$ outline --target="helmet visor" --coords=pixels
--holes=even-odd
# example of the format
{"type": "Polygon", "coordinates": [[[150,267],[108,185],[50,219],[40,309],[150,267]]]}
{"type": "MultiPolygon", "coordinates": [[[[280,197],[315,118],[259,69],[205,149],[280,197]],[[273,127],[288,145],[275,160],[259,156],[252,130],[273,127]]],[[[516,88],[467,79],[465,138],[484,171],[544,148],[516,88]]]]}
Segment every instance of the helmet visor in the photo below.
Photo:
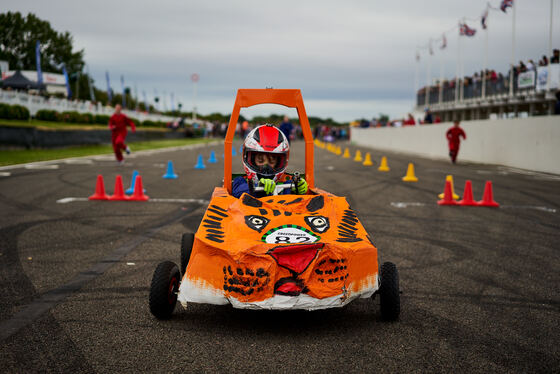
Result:
{"type": "Polygon", "coordinates": [[[286,154],[282,153],[258,152],[254,151],[250,151],[247,155],[247,162],[251,169],[255,172],[261,175],[266,176],[273,176],[280,172],[284,170],[286,162],[286,154]]]}

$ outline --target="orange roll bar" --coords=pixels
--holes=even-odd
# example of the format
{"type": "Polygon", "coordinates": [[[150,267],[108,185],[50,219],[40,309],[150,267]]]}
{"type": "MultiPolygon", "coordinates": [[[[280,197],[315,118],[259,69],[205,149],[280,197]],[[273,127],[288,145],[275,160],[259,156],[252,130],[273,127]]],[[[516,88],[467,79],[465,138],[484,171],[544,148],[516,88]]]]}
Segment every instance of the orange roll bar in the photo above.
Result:
{"type": "Polygon", "coordinates": [[[239,89],[237,93],[236,99],[230,119],[225,139],[224,150],[224,186],[231,195],[232,185],[232,142],[234,137],[241,108],[245,108],[261,104],[277,104],[292,108],[296,108],[304,136],[305,146],[305,178],[310,188],[314,188],[314,146],[313,139],[307,115],[305,109],[300,89],[239,89]]]}

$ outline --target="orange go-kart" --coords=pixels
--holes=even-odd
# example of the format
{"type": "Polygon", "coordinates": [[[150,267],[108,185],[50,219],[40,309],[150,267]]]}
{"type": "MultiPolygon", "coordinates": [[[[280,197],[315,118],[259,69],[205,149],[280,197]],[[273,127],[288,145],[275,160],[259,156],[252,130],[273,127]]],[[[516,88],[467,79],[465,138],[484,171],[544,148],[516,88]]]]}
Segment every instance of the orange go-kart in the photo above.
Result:
{"type": "MultiPolygon", "coordinates": [[[[239,89],[225,138],[224,182],[222,187],[216,187],[206,212],[196,233],[186,233],[182,236],[180,269],[171,261],[160,262],[153,275],[149,300],[151,314],[160,319],[170,318],[178,299],[185,307],[188,303],[229,304],[236,308],[285,310],[290,309],[313,310],[343,306],[357,298],[369,298],[379,294],[382,318],[391,320],[397,319],[400,312],[399,280],[396,265],[386,262],[379,269],[376,248],[346,199],[316,188],[314,184],[313,141],[300,90],[290,89],[239,89]],[[306,195],[279,194],[257,199],[246,193],[237,199],[231,195],[232,181],[232,142],[241,108],[266,103],[278,104],[297,109],[305,140],[305,177],[310,189],[306,195]]],[[[277,192],[286,187],[291,188],[290,184],[277,186],[277,192]]]]}

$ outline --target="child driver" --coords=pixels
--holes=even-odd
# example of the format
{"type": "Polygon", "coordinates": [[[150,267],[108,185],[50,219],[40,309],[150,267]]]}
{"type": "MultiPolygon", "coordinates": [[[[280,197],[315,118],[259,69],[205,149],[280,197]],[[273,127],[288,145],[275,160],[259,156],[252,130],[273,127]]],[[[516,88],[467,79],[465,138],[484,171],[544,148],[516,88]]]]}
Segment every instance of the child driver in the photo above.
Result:
{"type": "MultiPolygon", "coordinates": [[[[270,195],[274,192],[277,183],[283,183],[288,181],[284,173],[288,164],[289,152],[289,144],[284,134],[277,128],[269,124],[257,127],[249,133],[245,139],[243,146],[243,163],[246,175],[235,178],[232,183],[232,195],[238,199],[244,192],[258,198],[270,195]],[[264,187],[264,191],[255,191],[253,190],[260,185],[264,187]]],[[[308,185],[304,178],[300,178],[297,186],[285,190],[280,193],[285,194],[296,192],[299,194],[305,194],[308,190],[308,185]]]]}

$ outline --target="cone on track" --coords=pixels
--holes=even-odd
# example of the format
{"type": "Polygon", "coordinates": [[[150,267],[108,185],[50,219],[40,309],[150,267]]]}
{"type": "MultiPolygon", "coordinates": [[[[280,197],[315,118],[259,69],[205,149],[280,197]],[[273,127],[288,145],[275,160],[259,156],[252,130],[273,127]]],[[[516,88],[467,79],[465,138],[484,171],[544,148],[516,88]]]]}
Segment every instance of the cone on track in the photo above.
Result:
{"type": "Polygon", "coordinates": [[[167,170],[165,174],[163,176],[164,179],[177,179],[178,177],[178,176],[174,171],[173,162],[170,160],[169,159],[167,166],[167,170]]]}
{"type": "Polygon", "coordinates": [[[89,197],[89,200],[108,200],[109,198],[105,191],[103,176],[98,174],[97,179],[95,193],[89,197]]]}
{"type": "Polygon", "coordinates": [[[129,200],[136,201],[146,201],[150,198],[148,196],[144,194],[144,191],[142,182],[142,178],[139,174],[136,179],[134,191],[133,195],[129,198],[129,200]]]}
{"type": "MultiPolygon", "coordinates": [[[[446,177],[446,181],[450,181],[451,186],[451,190],[452,194],[454,200],[457,200],[461,197],[455,193],[454,190],[454,186],[453,179],[452,175],[447,175],[446,177]]],[[[438,196],[439,199],[443,199],[444,197],[444,193],[440,193],[438,196]]]]}
{"type": "Polygon", "coordinates": [[[372,166],[373,164],[373,163],[371,159],[370,153],[368,153],[370,152],[366,153],[365,159],[363,163],[364,166],[372,166]]]}
{"type": "Polygon", "coordinates": [[[359,150],[357,150],[354,158],[354,161],[358,162],[362,162],[363,160],[361,155],[361,151],[359,150]]]}
{"type": "Polygon", "coordinates": [[[336,155],[340,156],[342,153],[341,147],[339,146],[337,146],[336,149],[336,155]]]}
{"type": "Polygon", "coordinates": [[[345,148],[344,152],[342,157],[345,158],[350,158],[350,153],[348,148],[345,148]]]}
{"type": "Polygon", "coordinates": [[[211,151],[210,158],[209,156],[208,163],[216,163],[218,162],[214,151],[211,151]]]}
{"type": "Polygon", "coordinates": [[[472,184],[470,180],[466,180],[463,195],[463,199],[457,203],[462,206],[478,206],[478,204],[473,198],[472,188],[472,184]]]}
{"type": "Polygon", "coordinates": [[[136,178],[139,174],[137,170],[134,170],[132,174],[131,185],[126,191],[125,189],[125,194],[130,195],[133,193],[135,181],[136,178]]]}
{"type": "Polygon", "coordinates": [[[405,182],[417,182],[418,180],[419,179],[415,176],[414,167],[413,163],[409,163],[408,166],[406,175],[401,179],[405,182]]]}
{"type": "MultiPolygon", "coordinates": [[[[206,167],[203,162],[203,156],[201,155],[199,155],[197,161],[196,166],[195,164],[195,169],[205,169],[206,167]]],[[[232,151],[235,152],[235,150],[232,151]]]]}
{"type": "Polygon", "coordinates": [[[444,193],[443,199],[442,199],[438,201],[438,205],[458,205],[458,203],[453,199],[452,194],[451,184],[450,181],[446,180],[445,184],[444,193]]]}
{"type": "Polygon", "coordinates": [[[108,198],[110,199],[108,200],[117,201],[127,200],[130,198],[124,194],[124,189],[121,175],[117,175],[116,178],[115,183],[114,194],[108,198]]]}
{"type": "Polygon", "coordinates": [[[390,171],[390,168],[388,167],[387,160],[386,156],[383,156],[381,160],[380,166],[378,167],[378,171],[386,172],[390,171]]]}
{"type": "Polygon", "coordinates": [[[499,203],[497,203],[493,198],[492,183],[491,181],[486,181],[485,187],[482,200],[478,202],[479,207],[480,206],[491,207],[499,207],[499,203]]]}
{"type": "Polygon", "coordinates": [[[236,156],[237,155],[236,150],[233,146],[232,148],[232,156],[236,156]]]}

